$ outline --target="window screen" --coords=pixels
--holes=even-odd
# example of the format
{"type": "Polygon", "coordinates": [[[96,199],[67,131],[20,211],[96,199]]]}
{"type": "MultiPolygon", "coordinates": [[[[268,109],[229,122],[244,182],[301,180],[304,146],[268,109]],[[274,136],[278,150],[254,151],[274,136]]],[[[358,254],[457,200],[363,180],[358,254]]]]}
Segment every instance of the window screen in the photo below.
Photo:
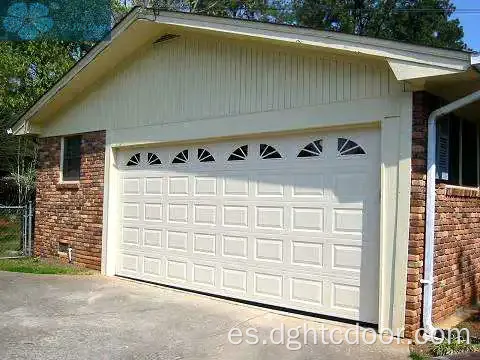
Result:
{"type": "Polygon", "coordinates": [[[478,154],[477,145],[477,124],[463,120],[462,143],[462,181],[463,185],[468,186],[478,186],[477,175],[477,158],[478,154]]]}
{"type": "Polygon", "coordinates": [[[64,181],[72,181],[79,180],[80,178],[81,142],[81,136],[73,136],[64,138],[63,159],[63,173],[62,173],[64,181]]]}

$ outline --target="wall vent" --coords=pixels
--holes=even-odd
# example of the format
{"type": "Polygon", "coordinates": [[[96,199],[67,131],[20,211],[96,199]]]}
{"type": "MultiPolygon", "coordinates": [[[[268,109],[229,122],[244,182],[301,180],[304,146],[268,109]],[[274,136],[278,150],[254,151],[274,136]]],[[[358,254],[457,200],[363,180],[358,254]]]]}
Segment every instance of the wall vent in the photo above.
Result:
{"type": "Polygon", "coordinates": [[[61,253],[66,253],[64,254],[68,253],[68,249],[69,247],[68,243],[63,242],[59,242],[58,245],[58,252],[61,253]]]}
{"type": "Polygon", "coordinates": [[[161,37],[156,40],[153,44],[156,44],[168,41],[179,37],[179,35],[171,34],[167,34],[169,33],[162,35],[161,37]]]}

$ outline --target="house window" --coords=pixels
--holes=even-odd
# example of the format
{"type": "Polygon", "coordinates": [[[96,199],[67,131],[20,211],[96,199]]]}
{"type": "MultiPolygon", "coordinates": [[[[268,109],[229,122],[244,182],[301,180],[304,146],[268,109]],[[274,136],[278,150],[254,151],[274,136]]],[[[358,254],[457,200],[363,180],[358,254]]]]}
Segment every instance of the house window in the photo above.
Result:
{"type": "Polygon", "coordinates": [[[80,178],[81,149],[81,136],[70,136],[63,138],[63,147],[62,170],[62,181],[78,181],[80,178]]]}
{"type": "Polygon", "coordinates": [[[467,120],[450,117],[446,117],[439,120],[437,124],[436,174],[438,180],[454,185],[467,186],[479,186],[479,128],[477,124],[467,120]]]}

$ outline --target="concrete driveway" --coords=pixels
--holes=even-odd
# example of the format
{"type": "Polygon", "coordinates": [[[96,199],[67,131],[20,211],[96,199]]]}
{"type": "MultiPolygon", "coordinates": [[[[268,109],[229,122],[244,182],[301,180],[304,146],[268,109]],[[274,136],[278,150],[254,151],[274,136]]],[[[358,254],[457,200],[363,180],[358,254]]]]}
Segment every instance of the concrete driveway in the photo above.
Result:
{"type": "MultiPolygon", "coordinates": [[[[304,337],[300,336],[300,349],[293,351],[287,346],[288,330],[298,326],[319,329],[322,325],[338,331],[332,339],[337,342],[346,327],[297,318],[254,307],[136,282],[99,276],[62,276],[36,275],[0,272],[0,359],[216,359],[263,359],[407,359],[408,349],[406,345],[385,345],[378,342],[372,345],[324,344],[320,335],[316,346],[311,331],[307,339],[308,344],[304,345],[304,337]],[[249,346],[245,332],[249,328],[255,329],[259,344],[249,346]],[[243,340],[240,345],[230,344],[228,335],[231,328],[237,328],[233,334],[243,333],[243,337],[233,336],[234,343],[243,340]],[[275,345],[270,342],[270,331],[278,329],[272,340],[281,342],[282,325],[285,332],[283,344],[275,345]]],[[[295,333],[291,332],[291,339],[295,339],[295,333]]]]}

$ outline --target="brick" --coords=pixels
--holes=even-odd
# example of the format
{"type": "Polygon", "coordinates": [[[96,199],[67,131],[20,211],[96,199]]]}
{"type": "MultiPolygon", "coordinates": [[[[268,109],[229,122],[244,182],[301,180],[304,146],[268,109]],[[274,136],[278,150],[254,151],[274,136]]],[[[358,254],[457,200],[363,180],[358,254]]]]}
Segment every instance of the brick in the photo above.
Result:
{"type": "MultiPolygon", "coordinates": [[[[475,189],[453,189],[443,184],[436,184],[436,211],[435,244],[433,315],[434,322],[440,321],[451,315],[459,308],[469,306],[474,301],[480,297],[480,283],[478,274],[480,273],[480,192],[475,189]]],[[[412,153],[411,193],[409,256],[408,263],[406,317],[405,336],[411,337],[421,324],[421,307],[416,308],[422,299],[422,285],[419,281],[423,275],[423,261],[425,221],[426,175],[426,162],[427,120],[430,113],[441,105],[440,100],[425,92],[414,92],[413,97],[412,153]]]]}
{"type": "Polygon", "coordinates": [[[66,262],[66,257],[58,253],[58,242],[67,242],[73,249],[73,262],[77,265],[97,270],[101,268],[101,252],[103,217],[103,190],[105,143],[105,131],[82,133],[81,157],[81,173],[79,185],[59,184],[60,166],[60,155],[61,137],[39,138],[39,153],[38,158],[35,221],[35,240],[34,249],[35,255],[48,258],[56,257],[66,262]]]}

